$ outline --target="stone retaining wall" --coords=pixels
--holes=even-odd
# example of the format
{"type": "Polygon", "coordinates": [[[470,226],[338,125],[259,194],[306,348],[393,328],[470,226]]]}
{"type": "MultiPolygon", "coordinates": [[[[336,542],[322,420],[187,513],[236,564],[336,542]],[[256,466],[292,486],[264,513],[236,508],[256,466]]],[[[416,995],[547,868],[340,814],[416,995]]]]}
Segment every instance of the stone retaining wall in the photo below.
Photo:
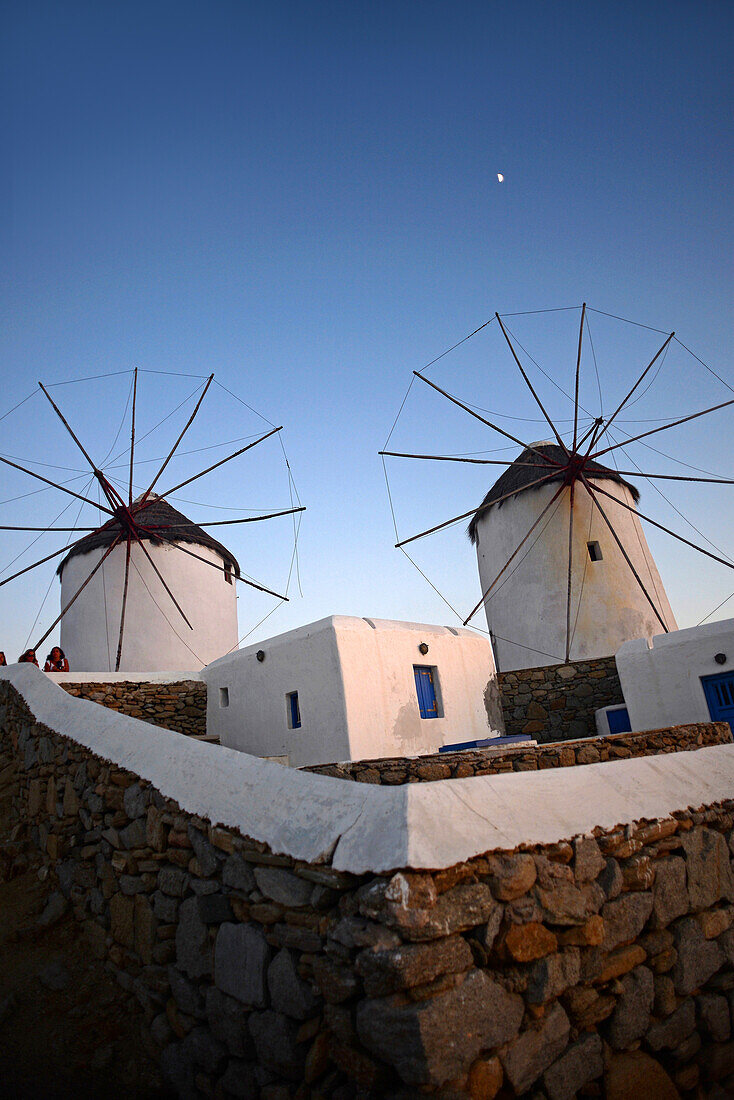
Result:
{"type": "Polygon", "coordinates": [[[734,873],[734,799],[655,820],[524,850],[493,851],[437,872],[352,875],[322,863],[299,862],[182,808],[148,783],[35,720],[18,691],[0,681],[0,777],[16,779],[15,816],[44,854],[58,888],[48,905],[70,907],[91,950],[116,971],[121,985],[135,993],[166,1073],[179,1095],[311,1100],[385,1096],[405,1100],[419,1093],[458,1099],[528,1096],[570,1100],[579,1090],[611,1100],[653,1094],[692,1097],[734,1090],[734,873]]]}
{"type": "Polygon", "coordinates": [[[207,688],[205,682],[188,680],[168,683],[138,682],[82,682],[76,683],[59,680],[58,685],[70,695],[86,699],[132,717],[187,735],[206,735],[207,688]]]}
{"type": "Polygon", "coordinates": [[[527,733],[541,743],[596,735],[595,711],[603,707],[625,703],[617,671],[615,657],[611,656],[585,661],[498,673],[507,734],[527,733]]]}
{"type": "Polygon", "coordinates": [[[430,782],[445,779],[564,767],[692,750],[707,746],[732,742],[732,730],[727,722],[683,725],[659,730],[613,735],[591,741],[587,739],[555,745],[469,750],[452,753],[437,753],[414,758],[386,758],[310,766],[302,770],[336,778],[381,785],[397,785],[416,782],[430,782]]]}

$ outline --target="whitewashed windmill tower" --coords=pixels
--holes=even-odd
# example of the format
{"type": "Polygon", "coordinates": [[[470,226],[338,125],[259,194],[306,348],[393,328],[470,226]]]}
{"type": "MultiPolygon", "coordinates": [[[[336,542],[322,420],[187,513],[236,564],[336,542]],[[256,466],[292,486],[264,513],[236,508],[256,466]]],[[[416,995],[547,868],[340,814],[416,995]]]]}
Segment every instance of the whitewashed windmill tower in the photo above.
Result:
{"type": "MultiPolygon", "coordinates": [[[[153,496],[137,515],[138,538],[130,547],[124,633],[118,671],[126,672],[195,671],[238,646],[236,581],[241,571],[233,553],[161,498],[153,496]]],[[[125,589],[127,543],[122,522],[116,518],[77,543],[60,564],[61,606],[65,607],[110,547],[114,548],[61,620],[61,645],[76,671],[98,671],[115,669],[125,589]]]]}
{"type": "Polygon", "coordinates": [[[61,611],[33,648],[42,656],[41,646],[61,622],[61,644],[73,672],[141,672],[196,671],[238,646],[236,581],[285,602],[288,598],[242,574],[235,556],[204,529],[213,526],[256,523],[303,512],[301,504],[275,512],[223,520],[200,519],[197,525],[167,502],[168,497],[281,432],[277,426],[204,469],[157,494],[155,488],[194,419],[215,376],[208,376],[191,415],[145,492],[133,499],[136,403],[138,370],[133,372],[128,484],[120,489],[93,460],[44,386],[38,385],[88,463],[105,500],[96,500],[0,455],[0,462],[93,507],[105,520],[93,526],[51,527],[6,526],[4,531],[71,532],[82,536],[0,581],[0,587],[64,554],[58,571],[61,581],[61,611]]]}
{"type": "MultiPolygon", "coordinates": [[[[647,480],[732,485],[734,478],[692,475],[688,466],[684,473],[664,473],[641,468],[627,452],[631,444],[733,405],[734,398],[631,435],[615,424],[620,413],[646,393],[659,373],[675,334],[670,332],[611,415],[592,416],[579,402],[583,334],[588,327],[587,305],[581,304],[574,391],[567,394],[535,360],[531,361],[573,404],[573,427],[561,435],[532,383],[499,313],[414,374],[415,378],[492,431],[520,448],[513,459],[476,457],[483,451],[447,455],[386,450],[408,396],[408,390],[380,455],[391,458],[508,467],[478,506],[395,543],[399,549],[470,518],[468,535],[476,547],[482,595],[463,622],[466,627],[483,607],[495,645],[498,669],[505,671],[613,655],[625,641],[678,629],[640,520],[725,567],[734,570],[734,562],[683,536],[638,509],[639,492],[628,478],[638,475],[647,480]],[[489,418],[503,416],[465,402],[425,376],[424,370],[488,327],[495,320],[524,381],[554,438],[530,444],[489,418]],[[610,454],[615,467],[620,456],[637,469],[611,469],[605,456],[610,454]],[[654,367],[656,372],[643,391],[639,389],[654,367]]],[[[720,377],[694,356],[714,377],[720,377]]]]}
{"type": "Polygon", "coordinates": [[[567,653],[567,609],[570,613],[569,647],[574,660],[613,655],[624,641],[676,629],[675,619],[635,509],[639,496],[638,490],[615,471],[587,460],[583,474],[590,484],[612,495],[601,498],[616,539],[587,492],[567,492],[567,452],[555,443],[544,441],[527,447],[493,485],[469,525],[469,535],[476,549],[487,624],[494,638],[499,667],[503,671],[560,662],[567,653]],[[634,582],[631,566],[642,580],[642,587],[634,582]]]}

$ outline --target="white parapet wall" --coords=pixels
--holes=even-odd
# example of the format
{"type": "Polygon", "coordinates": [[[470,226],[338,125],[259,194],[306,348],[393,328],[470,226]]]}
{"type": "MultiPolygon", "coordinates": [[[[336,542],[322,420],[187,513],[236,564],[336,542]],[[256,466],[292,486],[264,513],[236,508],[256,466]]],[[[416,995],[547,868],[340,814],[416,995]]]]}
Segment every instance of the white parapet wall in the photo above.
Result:
{"type": "Polygon", "coordinates": [[[504,728],[491,644],[470,630],[335,615],[224,657],[202,671],[208,690],[207,730],[227,746],[296,766],[389,756],[411,756],[434,752],[444,745],[497,736],[504,728]],[[430,681],[436,697],[436,717],[421,717],[414,669],[430,669],[430,681]],[[300,726],[295,726],[292,698],[296,692],[300,726]]]}
{"type": "Polygon", "coordinates": [[[358,874],[381,874],[403,868],[439,870],[487,852],[556,842],[591,833],[596,826],[606,829],[667,817],[673,812],[729,800],[734,789],[734,743],[686,752],[539,771],[516,772],[393,787],[356,783],[288,769],[224,747],[205,744],[69,696],[32,665],[0,667],[0,680],[8,680],[25,701],[35,721],[148,782],[187,811],[267,845],[273,852],[309,862],[330,862],[334,868],[358,874]]]}
{"type": "Polygon", "coordinates": [[[712,717],[704,685],[707,679],[734,671],[734,619],[722,621],[625,642],[616,653],[616,662],[632,731],[638,731],[693,722],[710,721],[712,717]]]}

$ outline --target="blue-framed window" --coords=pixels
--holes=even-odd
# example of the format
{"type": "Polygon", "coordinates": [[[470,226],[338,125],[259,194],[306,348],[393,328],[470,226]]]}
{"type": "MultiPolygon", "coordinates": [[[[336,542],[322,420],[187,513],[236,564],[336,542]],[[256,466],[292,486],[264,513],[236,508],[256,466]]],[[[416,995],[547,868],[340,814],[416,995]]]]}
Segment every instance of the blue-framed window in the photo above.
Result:
{"type": "Polygon", "coordinates": [[[298,695],[297,691],[286,694],[287,705],[288,727],[292,729],[296,729],[301,727],[301,715],[298,695]]]}
{"type": "Polygon", "coordinates": [[[437,673],[435,668],[431,666],[413,666],[417,696],[421,718],[427,719],[441,717],[440,699],[437,689],[437,673]]]}

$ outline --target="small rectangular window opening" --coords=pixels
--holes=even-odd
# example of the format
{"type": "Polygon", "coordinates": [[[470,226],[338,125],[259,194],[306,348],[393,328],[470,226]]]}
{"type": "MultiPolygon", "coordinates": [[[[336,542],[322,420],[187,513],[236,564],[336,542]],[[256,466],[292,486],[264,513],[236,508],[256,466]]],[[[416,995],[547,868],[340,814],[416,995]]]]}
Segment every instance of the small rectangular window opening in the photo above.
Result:
{"type": "Polygon", "coordinates": [[[589,557],[592,562],[595,562],[603,560],[603,556],[601,550],[600,545],[598,541],[587,542],[587,546],[589,557]]]}
{"type": "Polygon", "coordinates": [[[224,576],[226,583],[231,584],[233,583],[232,574],[232,566],[230,562],[225,562],[224,569],[224,576]]]}
{"type": "Polygon", "coordinates": [[[228,687],[222,687],[219,689],[220,707],[225,708],[229,706],[229,692],[228,687]]]}
{"type": "Polygon", "coordinates": [[[299,702],[298,691],[286,694],[287,710],[288,728],[293,729],[301,728],[301,716],[299,702]]]}
{"type": "Polygon", "coordinates": [[[421,719],[439,718],[444,716],[437,668],[433,666],[419,666],[413,665],[415,683],[420,715],[421,719]]]}

